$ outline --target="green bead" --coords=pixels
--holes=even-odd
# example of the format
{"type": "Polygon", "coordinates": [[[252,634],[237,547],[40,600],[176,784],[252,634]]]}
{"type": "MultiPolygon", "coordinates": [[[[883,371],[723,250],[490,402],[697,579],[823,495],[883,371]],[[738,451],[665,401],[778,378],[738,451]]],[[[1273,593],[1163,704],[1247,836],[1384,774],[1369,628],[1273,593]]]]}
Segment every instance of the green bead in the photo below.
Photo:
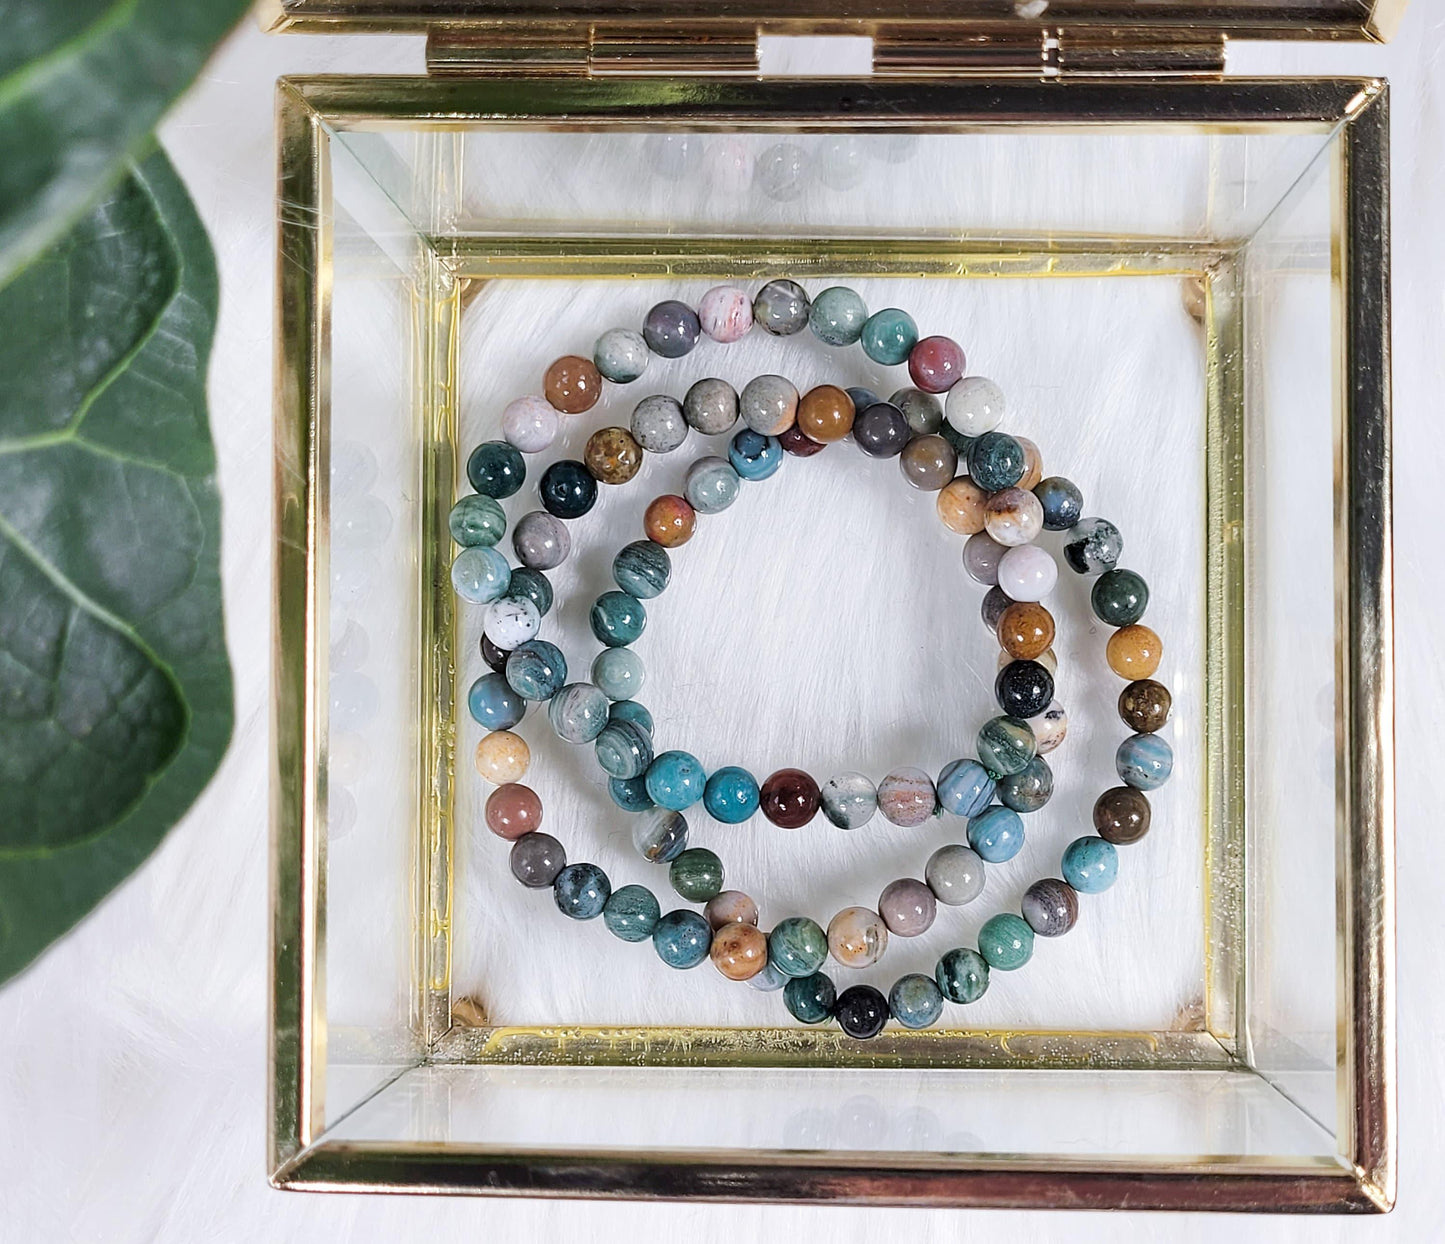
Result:
{"type": "Polygon", "coordinates": [[[1106,570],[1095,582],[1091,592],[1091,605],[1096,616],[1108,626],[1122,627],[1137,623],[1144,615],[1149,597],[1148,587],[1143,577],[1131,570],[1123,569],[1106,570]]]}
{"type": "Polygon", "coordinates": [[[1031,728],[1026,721],[1006,716],[999,716],[989,720],[980,730],[977,739],[978,757],[983,766],[998,778],[1022,772],[1034,757],[1037,749],[1037,743],[1031,728]]]}
{"type": "Polygon", "coordinates": [[[839,286],[825,289],[813,300],[809,315],[809,324],[815,336],[826,345],[837,347],[850,345],[858,341],[868,315],[864,301],[854,290],[839,286]]]}
{"type": "Polygon", "coordinates": [[[883,365],[897,365],[905,362],[918,340],[918,331],[914,318],[898,308],[887,308],[872,315],[864,324],[861,335],[861,345],[868,358],[883,365]]]}
{"type": "Polygon", "coordinates": [[[784,1002],[790,1014],[803,1023],[814,1024],[823,1022],[831,1017],[836,999],[836,988],[833,981],[824,973],[817,972],[808,976],[789,979],[784,987],[784,1002]]]}
{"type": "Polygon", "coordinates": [[[935,980],[946,999],[955,1003],[965,1004],[974,1002],[987,991],[989,980],[989,966],[985,959],[974,949],[956,948],[946,952],[937,963],[935,970],[935,980]]]}
{"type": "Polygon", "coordinates": [[[674,889],[681,897],[694,902],[705,902],[711,900],[723,889],[724,873],[722,862],[715,853],[705,848],[692,848],[682,852],[670,865],[669,880],[674,889]]]}
{"type": "Polygon", "coordinates": [[[660,904],[650,890],[640,885],[627,885],[611,893],[603,909],[603,920],[609,931],[622,940],[630,942],[641,942],[651,937],[660,916],[660,904]]]}
{"type": "Polygon", "coordinates": [[[826,959],[828,948],[826,934],[816,922],[804,917],[790,917],[781,921],[769,935],[769,963],[785,976],[792,978],[807,977],[818,971],[826,959]]]}
{"type": "Polygon", "coordinates": [[[671,568],[669,556],[665,548],[649,539],[634,542],[621,549],[613,560],[613,578],[621,589],[640,599],[654,598],[664,591],[670,580],[671,568]]]}
{"type": "Polygon", "coordinates": [[[457,544],[467,547],[495,545],[506,532],[506,515],[501,505],[491,497],[477,494],[460,498],[451,510],[448,519],[451,536],[457,544]]]}
{"type": "Polygon", "coordinates": [[[629,593],[618,591],[610,591],[598,596],[589,614],[590,627],[597,639],[610,647],[623,647],[635,642],[641,635],[646,625],[646,613],[640,601],[629,593]]]}
{"type": "Polygon", "coordinates": [[[988,919],[979,931],[979,951],[990,967],[996,970],[1015,970],[1027,963],[1032,956],[1035,933],[1022,917],[1012,913],[1001,913],[988,919]]]}

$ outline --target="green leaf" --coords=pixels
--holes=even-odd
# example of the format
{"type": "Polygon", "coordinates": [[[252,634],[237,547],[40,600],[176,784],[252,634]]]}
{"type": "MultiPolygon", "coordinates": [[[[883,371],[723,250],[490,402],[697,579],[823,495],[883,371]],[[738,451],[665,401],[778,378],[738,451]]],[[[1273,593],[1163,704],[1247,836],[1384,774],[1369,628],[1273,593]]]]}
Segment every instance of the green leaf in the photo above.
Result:
{"type": "Polygon", "coordinates": [[[217,278],[209,243],[178,176],[158,151],[133,168],[70,234],[0,290],[0,980],[20,970],[139,865],[203,789],[223,755],[232,729],[231,675],[225,652],[219,567],[219,505],[205,401],[205,372],[216,318],[217,278]]]}
{"type": "Polygon", "coordinates": [[[213,46],[243,14],[249,0],[0,0],[0,285],[54,242],[149,148],[151,133],[165,109],[195,77],[213,46]]]}

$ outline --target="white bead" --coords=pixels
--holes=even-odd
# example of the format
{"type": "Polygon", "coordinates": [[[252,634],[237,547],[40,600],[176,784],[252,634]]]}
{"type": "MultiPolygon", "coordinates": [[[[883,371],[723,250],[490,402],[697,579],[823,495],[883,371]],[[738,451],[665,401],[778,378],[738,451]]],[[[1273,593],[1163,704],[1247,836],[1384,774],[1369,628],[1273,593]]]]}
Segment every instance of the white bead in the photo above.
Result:
{"type": "Polygon", "coordinates": [[[523,453],[537,453],[549,447],[556,437],[559,427],[559,416],[549,402],[539,396],[524,396],[513,401],[504,410],[502,417],[502,433],[508,442],[523,453]]]}
{"type": "MultiPolygon", "coordinates": [[[[1056,675],[1058,670],[1058,659],[1053,649],[1049,648],[1043,653],[1032,659],[1046,668],[1051,675],[1056,675]]],[[[1020,658],[1015,658],[1004,649],[1000,649],[996,669],[1001,670],[1011,663],[1020,658]]]]}
{"type": "Polygon", "coordinates": [[[1067,712],[1059,701],[1053,700],[1043,714],[1031,720],[1030,725],[1036,739],[1037,754],[1042,755],[1049,753],[1056,749],[1065,738],[1068,728],[1067,712]]]}
{"type": "Polygon", "coordinates": [[[945,416],[952,427],[963,436],[976,437],[996,429],[1001,423],[1005,408],[1004,396],[999,386],[989,379],[979,376],[967,376],[955,383],[945,398],[945,416]]]}
{"type": "Polygon", "coordinates": [[[1032,542],[1042,532],[1043,514],[1041,503],[1033,493],[1019,488],[1006,488],[992,495],[985,506],[985,528],[989,536],[1002,546],[1015,547],[1032,542]]]}
{"type": "Polygon", "coordinates": [[[1013,601],[1038,602],[1051,592],[1056,584],[1058,572],[1056,563],[1049,553],[1037,545],[1027,544],[1007,549],[997,565],[997,585],[1013,601]]]}
{"type": "Polygon", "coordinates": [[[504,651],[511,651],[536,636],[540,626],[540,615],[535,605],[526,597],[512,598],[505,597],[489,603],[484,617],[483,630],[487,638],[498,648],[504,651]]]}

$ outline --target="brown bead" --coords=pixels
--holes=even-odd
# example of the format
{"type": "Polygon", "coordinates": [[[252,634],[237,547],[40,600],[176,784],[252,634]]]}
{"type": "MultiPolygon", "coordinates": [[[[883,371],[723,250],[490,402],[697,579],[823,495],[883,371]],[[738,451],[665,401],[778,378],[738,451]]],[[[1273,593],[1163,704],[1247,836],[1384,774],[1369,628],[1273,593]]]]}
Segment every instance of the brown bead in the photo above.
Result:
{"type": "Polygon", "coordinates": [[[720,927],[714,932],[709,954],[714,965],[723,976],[730,980],[741,981],[749,979],[763,970],[768,960],[768,943],[766,934],[752,924],[732,922],[720,927]]]}
{"type": "Polygon", "coordinates": [[[1148,679],[1157,671],[1162,655],[1162,641],[1150,627],[1136,623],[1119,629],[1110,638],[1106,646],[1106,659],[1111,669],[1121,677],[1132,680],[1148,679]]]}
{"type": "Polygon", "coordinates": [[[801,458],[810,457],[822,451],[826,446],[808,437],[795,423],[779,436],[782,447],[788,453],[801,458]]]}
{"type": "Polygon", "coordinates": [[[673,494],[665,494],[654,499],[647,507],[644,517],[644,532],[649,539],[666,548],[677,547],[687,542],[694,534],[696,519],[694,508],[683,497],[673,494]]]}
{"type": "Polygon", "coordinates": [[[1153,733],[1167,724],[1172,704],[1172,698],[1168,689],[1162,684],[1151,679],[1140,679],[1127,685],[1119,696],[1118,709],[1121,720],[1131,729],[1139,733],[1153,733]]]}
{"type": "Polygon", "coordinates": [[[584,462],[589,472],[601,483],[614,485],[626,483],[636,475],[642,464],[643,450],[627,429],[612,426],[600,429],[589,438],[584,449],[584,462]]]}
{"type": "Polygon", "coordinates": [[[1140,790],[1127,786],[1119,786],[1106,791],[1097,799],[1093,809],[1093,821],[1096,832],[1105,840],[1116,845],[1129,845],[1142,839],[1149,831],[1151,811],[1147,798],[1140,790]]]}
{"type": "Polygon", "coordinates": [[[940,519],[946,527],[959,534],[972,535],[984,530],[985,508],[989,495],[967,476],[963,475],[956,478],[942,488],[935,504],[940,519]]]}
{"type": "Polygon", "coordinates": [[[1015,437],[1024,452],[1025,462],[1025,473],[1016,487],[1026,490],[1031,490],[1043,479],[1041,455],[1037,445],[1030,439],[1023,437],[1015,437]]]}
{"type": "Polygon", "coordinates": [[[485,805],[485,820],[492,832],[505,840],[515,840],[541,827],[543,814],[542,803],[534,791],[528,786],[518,783],[509,783],[498,787],[488,798],[485,805]]]}
{"type": "Polygon", "coordinates": [[[560,357],[550,365],[544,376],[544,393],[548,402],[558,411],[567,414],[577,414],[587,411],[596,403],[601,394],[602,378],[593,361],[573,355],[560,357]]]}
{"type": "Polygon", "coordinates": [[[796,424],[807,437],[821,444],[835,442],[848,436],[852,429],[855,416],[854,403],[843,389],[830,385],[822,385],[812,389],[801,398],[797,407],[796,424]]]}
{"type": "Polygon", "coordinates": [[[819,787],[811,776],[799,769],[787,768],[775,772],[766,779],[760,790],[760,808],[768,820],[785,829],[799,828],[811,821],[818,810],[820,801],[819,787]]]}
{"type": "Polygon", "coordinates": [[[1012,658],[1018,660],[1034,660],[1049,649],[1055,636],[1055,624],[1051,614],[1044,606],[1035,602],[1015,602],[1004,610],[997,623],[997,637],[1005,652],[1012,658]]]}

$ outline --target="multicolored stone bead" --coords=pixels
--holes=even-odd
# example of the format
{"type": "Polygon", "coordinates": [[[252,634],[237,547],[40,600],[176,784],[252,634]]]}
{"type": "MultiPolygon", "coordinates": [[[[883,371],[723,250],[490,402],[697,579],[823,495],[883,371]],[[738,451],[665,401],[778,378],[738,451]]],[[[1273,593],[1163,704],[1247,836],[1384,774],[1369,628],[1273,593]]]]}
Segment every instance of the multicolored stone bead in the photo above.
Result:
{"type": "Polygon", "coordinates": [[[963,436],[974,439],[998,428],[1002,421],[1006,405],[1003,392],[995,382],[982,376],[968,376],[959,380],[949,389],[944,408],[945,417],[950,425],[963,436]]]}
{"type": "Polygon", "coordinates": [[[1064,851],[1061,862],[1061,870],[1064,878],[1077,892],[1092,894],[1103,892],[1112,886],[1117,876],[1117,851],[1113,845],[1096,836],[1086,836],[1073,840],[1064,851]]]}
{"type": "Polygon", "coordinates": [[[910,486],[923,491],[940,491],[954,479],[957,466],[957,453],[943,437],[936,434],[914,436],[905,447],[899,457],[900,467],[905,479],[910,486]]]}
{"type": "Polygon", "coordinates": [[[508,730],[522,720],[525,713],[525,701],[508,684],[502,674],[490,673],[475,680],[469,689],[467,698],[468,710],[475,721],[490,731],[508,730]]]}
{"type": "Polygon", "coordinates": [[[1000,559],[997,573],[998,585],[1013,601],[1036,602],[1050,594],[1057,583],[1058,569],[1053,557],[1044,549],[1034,544],[1025,544],[1008,549],[1000,559]]]}
{"type": "Polygon", "coordinates": [[[1106,643],[1106,659],[1111,669],[1121,677],[1133,681],[1150,678],[1157,670],[1162,658],[1162,641],[1152,629],[1139,622],[1116,630],[1106,643]]]}
{"type": "Polygon", "coordinates": [[[826,446],[811,439],[796,424],[779,435],[779,441],[786,453],[801,458],[808,458],[822,451],[826,446]]]}
{"type": "Polygon", "coordinates": [[[969,448],[968,473],[980,487],[991,493],[1017,485],[1023,476],[1025,465],[1024,451],[1017,439],[1002,432],[990,431],[976,438],[969,448]]]}
{"type": "Polygon", "coordinates": [[[1122,781],[1129,786],[1142,791],[1152,791],[1164,785],[1172,774],[1173,754],[1168,742],[1154,733],[1140,733],[1130,736],[1121,743],[1116,753],[1116,769],[1122,781]]]}
{"type": "Polygon", "coordinates": [[[766,935],[752,924],[732,922],[714,928],[709,956],[717,969],[727,980],[746,981],[766,968],[768,959],[768,940],[766,935]]]}
{"type": "Polygon", "coordinates": [[[621,779],[632,779],[644,775],[653,758],[651,735],[633,722],[609,720],[594,742],[594,749],[599,765],[609,776],[621,779]]]}
{"type": "Polygon", "coordinates": [[[512,570],[506,595],[515,598],[524,598],[531,601],[541,616],[545,617],[552,607],[554,594],[550,583],[542,571],[526,566],[521,566],[512,570]]]}
{"type": "Polygon", "coordinates": [[[500,500],[510,497],[520,489],[526,478],[525,463],[518,449],[505,441],[493,441],[480,443],[470,454],[467,464],[468,479],[476,492],[500,500]]]}
{"type": "Polygon", "coordinates": [[[567,666],[564,655],[556,645],[544,640],[532,639],[520,645],[509,653],[503,672],[509,686],[525,699],[538,702],[550,700],[566,684],[567,666]]]}
{"type": "Polygon", "coordinates": [[[901,937],[918,936],[931,927],[936,915],[936,900],[931,889],[922,881],[912,878],[900,878],[888,884],[880,894],[877,910],[890,932],[901,937]]]}
{"type": "Polygon", "coordinates": [[[750,896],[738,890],[724,890],[709,900],[704,909],[704,914],[715,931],[724,925],[735,922],[754,926],[758,924],[759,915],[757,905],[750,896]]]}
{"type": "Polygon", "coordinates": [[[826,345],[836,347],[849,346],[859,341],[868,315],[864,301],[855,291],[847,287],[835,286],[821,291],[812,301],[808,322],[816,338],[826,345]]]}
{"type": "Polygon", "coordinates": [[[535,637],[540,626],[540,615],[535,607],[529,600],[504,596],[488,604],[483,616],[483,634],[502,651],[512,651],[535,637]]]}
{"type": "Polygon", "coordinates": [[[918,768],[902,767],[889,772],[878,785],[877,792],[878,809],[886,819],[897,826],[911,827],[923,824],[934,815],[937,805],[937,795],[933,782],[927,773],[918,768]]]}
{"type": "Polygon", "coordinates": [[[1142,576],[1131,570],[1116,568],[1104,572],[1094,582],[1090,596],[1093,612],[1105,624],[1116,627],[1128,626],[1139,621],[1145,613],[1149,597],[1147,584],[1142,576]]]}
{"type": "Polygon", "coordinates": [[[991,804],[996,786],[995,778],[978,761],[970,759],[958,759],[949,763],[940,773],[936,789],[939,805],[949,813],[967,818],[977,815],[991,804]]]}
{"type": "Polygon", "coordinates": [[[1035,660],[1053,644],[1056,631],[1054,619],[1046,608],[1036,602],[1016,602],[1005,609],[998,622],[996,634],[1001,646],[1011,659],[1035,660]]]}
{"type": "Polygon", "coordinates": [[[979,951],[992,970],[1016,970],[1024,966],[1032,956],[1035,936],[1033,930],[1021,916],[1010,913],[1001,913],[986,920],[979,932],[979,951]]]}
{"type": "Polygon", "coordinates": [[[717,456],[705,456],[696,460],[687,471],[684,488],[687,501],[697,513],[710,514],[719,513],[726,509],[736,500],[740,487],[740,478],[729,462],[717,456]]]}
{"type": "Polygon", "coordinates": [[[1037,741],[1037,755],[1045,755],[1056,749],[1067,735],[1068,725],[1067,713],[1063,705],[1056,700],[1050,704],[1043,714],[1030,723],[1037,741]]]}
{"type": "Polygon", "coordinates": [[[525,774],[530,764],[530,750],[524,739],[508,730],[497,730],[488,733],[479,741],[475,750],[474,762],[478,773],[486,780],[497,785],[519,781],[525,774]]]}
{"type": "Polygon", "coordinates": [[[956,342],[946,336],[932,336],[919,340],[908,355],[908,370],[915,386],[929,393],[942,393],[952,388],[964,374],[966,362],[963,350],[956,342]]]}
{"type": "Polygon", "coordinates": [[[715,853],[705,848],[689,848],[677,856],[671,863],[669,871],[669,881],[678,894],[689,901],[705,903],[723,890],[724,874],[722,862],[715,853]]]}
{"type": "Polygon", "coordinates": [[[623,547],[612,560],[612,575],[619,588],[639,599],[652,599],[661,594],[669,584],[671,573],[671,560],[665,548],[653,540],[648,539],[630,543],[623,547]]]}
{"type": "Polygon", "coordinates": [[[944,425],[942,405],[937,397],[913,386],[907,386],[896,391],[888,398],[888,402],[901,410],[912,432],[917,435],[928,435],[942,432],[944,425]]]}
{"type": "Polygon", "coordinates": [[[488,604],[504,595],[510,582],[510,568],[505,557],[491,546],[480,545],[463,548],[452,564],[450,573],[454,591],[465,601],[476,604],[488,604]]]}
{"type": "Polygon", "coordinates": [[[929,857],[925,869],[925,881],[938,902],[951,906],[960,906],[972,902],[984,891],[986,877],[986,864],[974,850],[960,844],[949,844],[940,848],[929,857]]]}
{"type": "Polygon", "coordinates": [[[1013,660],[998,672],[995,683],[995,693],[998,704],[1006,716],[1025,720],[1040,715],[1052,701],[1054,696],[1054,681],[1048,670],[1038,662],[1030,660],[1013,660]]]}
{"type": "Polygon", "coordinates": [[[1053,774],[1049,765],[1039,754],[1021,772],[1000,779],[997,792],[1000,803],[1018,813],[1034,813],[1047,804],[1053,793],[1053,774]]]}
{"type": "Polygon", "coordinates": [[[1025,461],[1025,470],[1018,486],[1031,492],[1042,479],[1042,464],[1041,453],[1036,443],[1028,438],[1020,436],[1016,438],[1024,451],[1025,461]]]}
{"type": "Polygon", "coordinates": [[[825,974],[817,972],[807,976],[789,979],[784,987],[784,1002],[790,1014],[801,1022],[809,1024],[822,1023],[832,1017],[837,997],[834,982],[825,974]]]}
{"type": "Polygon", "coordinates": [[[998,625],[1004,613],[1013,602],[1001,588],[995,584],[985,595],[980,605],[980,615],[984,625],[990,633],[996,634],[998,625]]]}
{"type": "Polygon", "coordinates": [[[770,822],[784,829],[797,829],[811,821],[820,807],[820,792],[816,781],[804,771],[794,768],[786,768],[774,772],[763,783],[760,792],[760,809],[770,822]]]}
{"type": "Polygon", "coordinates": [[[479,651],[485,663],[493,670],[499,673],[505,673],[505,669],[510,653],[499,648],[484,634],[480,637],[479,646],[479,651]]]}
{"type": "Polygon", "coordinates": [[[557,410],[565,414],[579,414],[591,409],[601,395],[602,381],[601,373],[592,361],[575,355],[569,355],[558,359],[549,366],[544,376],[544,394],[548,402],[557,410]]]}
{"type": "Polygon", "coordinates": [[[629,593],[620,591],[607,591],[597,597],[589,613],[589,622],[594,636],[609,647],[623,647],[635,642],[642,634],[646,625],[646,612],[639,600],[629,593]]]}
{"type": "Polygon", "coordinates": [[[645,316],[642,335],[649,349],[660,357],[671,359],[681,357],[691,352],[697,343],[701,330],[699,318],[692,308],[677,300],[666,300],[653,306],[645,316]]]}
{"type": "Polygon", "coordinates": [[[887,948],[888,928],[879,913],[865,907],[853,906],[842,909],[834,915],[827,928],[827,938],[829,950],[835,960],[844,967],[863,968],[875,963],[887,948]]]}
{"type": "Polygon", "coordinates": [[[760,992],[774,992],[784,988],[789,978],[774,965],[770,959],[766,967],[746,982],[748,986],[760,992]]]}
{"type": "Polygon", "coordinates": [[[923,1029],[933,1024],[942,1012],[944,999],[940,988],[932,978],[916,973],[912,973],[899,978],[892,987],[888,997],[888,1007],[891,1014],[903,1027],[910,1029],[923,1029]]]}
{"type": "Polygon", "coordinates": [[[633,943],[650,940],[661,916],[660,904],[654,894],[647,888],[639,885],[627,885],[611,893],[603,907],[604,926],[615,936],[626,942],[633,943]]]}
{"type": "Polygon", "coordinates": [[[1099,574],[1112,568],[1117,564],[1123,548],[1122,536],[1115,525],[1103,518],[1092,517],[1079,520],[1070,531],[1063,546],[1064,559],[1076,573],[1087,575],[1099,574]]]}
{"type": "Polygon", "coordinates": [[[845,438],[852,430],[856,415],[855,404],[849,392],[832,385],[822,385],[809,390],[799,401],[796,414],[796,427],[811,440],[824,445],[845,438]]]}
{"type": "Polygon", "coordinates": [[[874,362],[888,367],[905,363],[918,340],[918,328],[912,317],[898,308],[887,308],[869,316],[862,328],[859,339],[865,355],[874,362]]]}
{"type": "Polygon", "coordinates": [[[1162,728],[1168,721],[1172,705],[1172,696],[1164,685],[1151,679],[1140,679],[1128,684],[1119,695],[1118,708],[1120,718],[1130,729],[1140,733],[1152,733],[1162,728]]]}
{"type": "Polygon", "coordinates": [[[852,771],[831,776],[820,789],[819,801],[822,812],[831,823],[840,829],[851,830],[867,824],[877,810],[877,791],[871,780],[864,774],[852,771]]]}
{"type": "Polygon", "coordinates": [[[665,548],[674,548],[685,544],[695,532],[696,517],[694,509],[686,499],[674,494],[665,494],[654,499],[648,506],[644,515],[644,529],[646,537],[665,548]]]}
{"type": "Polygon", "coordinates": [[[1082,493],[1072,481],[1060,476],[1053,476],[1042,480],[1032,489],[1042,508],[1044,529],[1050,531],[1061,531],[1070,529],[1078,523],[1082,516],[1082,493]]]}
{"type": "Polygon", "coordinates": [[[752,309],[754,320],[767,332],[774,335],[793,335],[809,325],[810,301],[802,287],[791,280],[779,279],[766,283],[754,298],[752,309]]]}
{"type": "Polygon", "coordinates": [[[728,450],[728,461],[741,480],[753,482],[765,480],[777,472],[782,463],[784,454],[779,438],[772,436],[765,436],[750,429],[743,429],[734,436],[728,450]]]}
{"type": "Polygon", "coordinates": [[[713,772],[706,780],[703,798],[704,808],[712,818],[726,824],[739,824],[749,819],[760,807],[760,789],[753,775],[745,769],[735,766],[726,766],[713,772]]]}
{"type": "Polygon", "coordinates": [[[540,832],[525,834],[514,842],[509,855],[509,867],[514,877],[524,886],[535,889],[551,887],[566,862],[565,851],[561,843],[550,835],[540,832]]]}
{"type": "Polygon", "coordinates": [[[679,909],[667,913],[659,918],[652,932],[652,942],[659,959],[668,966],[680,970],[691,969],[708,957],[713,935],[705,920],[699,913],[684,909],[679,909]]]}
{"type": "Polygon", "coordinates": [[[897,457],[910,441],[911,433],[902,411],[888,403],[878,402],[858,413],[854,420],[851,431],[854,439],[862,450],[871,457],[880,458],[897,457]]]}
{"type": "Polygon", "coordinates": [[[1036,935],[1046,937],[1058,937],[1070,931],[1076,925],[1079,910],[1077,892],[1063,880],[1051,878],[1035,881],[1025,892],[1021,901],[1021,914],[1036,935]]]}
{"type": "Polygon", "coordinates": [[[603,333],[594,344],[593,361],[600,374],[608,380],[620,384],[630,383],[643,375],[650,360],[651,353],[643,336],[635,331],[623,328],[614,328],[603,333]]]}
{"type": "Polygon", "coordinates": [[[646,397],[634,408],[630,421],[631,435],[646,452],[662,454],[674,451],[686,441],[688,426],[682,404],[669,395],[659,394],[646,397]]]}
{"type": "Polygon", "coordinates": [[[697,312],[702,331],[713,340],[726,344],[738,341],[750,331],[753,323],[752,301],[744,291],[734,286],[722,285],[708,290],[699,302],[697,312]]]}
{"type": "Polygon", "coordinates": [[[480,494],[472,494],[461,498],[449,512],[448,525],[452,538],[460,547],[494,546],[506,531],[506,514],[494,498],[480,494]]]}
{"type": "Polygon", "coordinates": [[[533,395],[515,399],[504,408],[501,421],[503,434],[509,444],[524,453],[538,453],[548,448],[554,441],[560,426],[560,421],[556,410],[543,398],[533,395]]]}
{"type": "MultiPolygon", "coordinates": [[[[609,720],[627,720],[639,725],[650,734],[654,733],[654,722],[651,713],[642,705],[633,700],[613,702],[608,711],[609,720]]],[[[607,651],[626,651],[620,649],[607,651]]]]}
{"type": "Polygon", "coordinates": [[[988,494],[964,474],[947,483],[939,494],[936,505],[939,518],[948,529],[962,535],[972,536],[983,532],[985,524],[985,510],[988,494]]]}
{"type": "Polygon", "coordinates": [[[1016,856],[1024,843],[1024,827],[1019,814],[1012,809],[1001,805],[993,805],[968,821],[967,832],[969,847],[988,864],[1004,863],[1016,856]]]}
{"type": "Polygon", "coordinates": [[[668,750],[657,755],[647,771],[647,791],[660,807],[683,811],[700,800],[705,792],[706,774],[701,762],[690,753],[680,750],[668,750]]]}
{"type": "Polygon", "coordinates": [[[1096,833],[1105,841],[1116,846],[1133,844],[1143,838],[1150,828],[1151,810],[1147,797],[1138,789],[1128,785],[1111,788],[1102,793],[1095,802],[1093,810],[1093,822],[1096,833]]]}
{"type": "Polygon", "coordinates": [[[611,883],[602,869],[590,863],[568,864],[560,870],[553,883],[554,901],[561,912],[573,919],[586,920],[594,918],[602,913],[611,893],[611,883]]]}
{"type": "Polygon", "coordinates": [[[769,373],[754,378],[745,385],[739,397],[739,411],[743,422],[754,431],[767,436],[777,436],[795,423],[799,399],[798,391],[786,378],[769,373]]]}
{"type": "Polygon", "coordinates": [[[884,1028],[889,1017],[888,1003],[882,992],[870,985],[855,985],[843,991],[837,998],[834,1009],[834,1015],[844,1035],[857,1040],[867,1040],[876,1037],[884,1028]]]}
{"type": "Polygon", "coordinates": [[[681,406],[686,424],[703,435],[713,436],[728,433],[737,422],[739,414],[739,395],[729,383],[719,378],[705,378],[694,383],[687,391],[681,406]]]}
{"type": "Polygon", "coordinates": [[[570,535],[564,523],[557,517],[544,511],[531,511],[518,520],[513,530],[513,547],[517,557],[526,568],[542,571],[552,569],[562,564],[570,553],[570,535]]]}
{"type": "Polygon", "coordinates": [[[784,977],[797,978],[809,976],[822,967],[828,952],[828,941],[823,929],[814,921],[805,917],[788,917],[778,923],[769,935],[769,961],[784,977]]]}
{"type": "Polygon", "coordinates": [[[607,785],[609,795],[617,806],[625,812],[636,813],[652,809],[655,805],[646,790],[645,778],[622,779],[610,778],[607,785]]]}
{"type": "Polygon", "coordinates": [[[619,485],[628,482],[636,475],[643,462],[643,450],[628,430],[620,427],[608,427],[599,430],[590,437],[584,448],[583,462],[592,476],[602,484],[619,485]]]}
{"type": "Polygon", "coordinates": [[[998,567],[1008,549],[994,541],[986,532],[980,531],[970,536],[963,548],[963,563],[966,573],[976,582],[986,586],[995,586],[998,580],[998,567]]]}
{"type": "Polygon", "coordinates": [[[543,817],[543,807],[540,799],[531,788],[519,783],[509,783],[497,787],[487,798],[484,808],[484,820],[490,830],[499,837],[510,841],[515,840],[540,828],[543,817]]]}
{"type": "Polygon", "coordinates": [[[682,814],[672,809],[653,807],[641,813],[635,820],[632,829],[632,841],[634,848],[641,857],[653,863],[671,863],[686,849],[689,831],[688,823],[682,814]]]}
{"type": "Polygon", "coordinates": [[[1001,776],[1021,772],[1036,753],[1036,740],[1027,722],[1006,716],[997,716],[985,723],[977,736],[978,758],[985,768],[1001,776]]]}
{"type": "Polygon", "coordinates": [[[990,496],[985,506],[985,531],[998,543],[1008,548],[1031,543],[1042,532],[1042,507],[1033,494],[1019,487],[1002,488],[990,496]]]}
{"type": "Polygon", "coordinates": [[[956,948],[948,951],[940,958],[935,969],[935,980],[946,999],[957,1004],[966,1004],[978,1000],[987,990],[989,979],[989,968],[987,963],[977,951],[965,948],[956,948]]]}
{"type": "Polygon", "coordinates": [[[608,699],[600,689],[589,683],[573,683],[565,686],[548,703],[548,716],[556,734],[566,742],[577,744],[593,741],[608,722],[608,699]]]}

